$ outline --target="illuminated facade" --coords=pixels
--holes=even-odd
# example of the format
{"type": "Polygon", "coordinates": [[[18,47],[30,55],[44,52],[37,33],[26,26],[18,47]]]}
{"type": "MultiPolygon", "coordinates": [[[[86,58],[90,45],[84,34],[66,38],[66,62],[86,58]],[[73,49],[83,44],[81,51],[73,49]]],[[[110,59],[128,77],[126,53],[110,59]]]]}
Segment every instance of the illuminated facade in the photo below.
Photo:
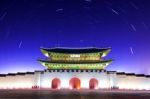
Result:
{"type": "Polygon", "coordinates": [[[111,89],[142,90],[150,90],[150,76],[148,75],[140,74],[128,73],[112,71],[106,71],[105,68],[113,61],[111,60],[105,60],[104,57],[109,53],[111,49],[109,48],[102,49],[96,48],[73,48],[75,49],[67,48],[54,48],[48,49],[42,48],[41,50],[43,54],[48,58],[46,59],[42,59],[38,60],[46,69],[42,71],[29,72],[23,73],[17,73],[11,74],[13,73],[5,74],[0,74],[0,89],[111,89]]]}
{"type": "Polygon", "coordinates": [[[100,70],[104,69],[106,66],[110,64],[112,60],[103,60],[102,56],[103,57],[104,57],[110,52],[110,48],[104,49],[91,48],[85,49],[71,49],[59,48],[56,48],[52,49],[41,49],[41,50],[46,57],[47,55],[48,59],[46,60],[38,60],[40,61],[42,65],[49,69],[64,70],[92,70],[90,69],[100,70]]]}

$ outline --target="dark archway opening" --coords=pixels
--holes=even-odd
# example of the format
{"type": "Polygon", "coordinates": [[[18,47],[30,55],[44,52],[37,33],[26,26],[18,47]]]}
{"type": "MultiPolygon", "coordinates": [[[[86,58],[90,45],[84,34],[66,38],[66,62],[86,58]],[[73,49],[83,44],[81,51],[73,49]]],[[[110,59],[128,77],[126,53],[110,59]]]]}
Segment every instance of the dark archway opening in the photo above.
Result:
{"type": "Polygon", "coordinates": [[[71,79],[69,83],[72,90],[73,89],[80,89],[81,85],[81,82],[79,78],[74,77],[74,78],[71,79]]]}
{"type": "Polygon", "coordinates": [[[98,87],[98,80],[94,78],[92,78],[89,82],[89,88],[92,89],[97,89],[98,87]]]}
{"type": "Polygon", "coordinates": [[[52,80],[51,88],[54,89],[59,89],[61,84],[61,83],[60,79],[56,78],[52,80]]]}

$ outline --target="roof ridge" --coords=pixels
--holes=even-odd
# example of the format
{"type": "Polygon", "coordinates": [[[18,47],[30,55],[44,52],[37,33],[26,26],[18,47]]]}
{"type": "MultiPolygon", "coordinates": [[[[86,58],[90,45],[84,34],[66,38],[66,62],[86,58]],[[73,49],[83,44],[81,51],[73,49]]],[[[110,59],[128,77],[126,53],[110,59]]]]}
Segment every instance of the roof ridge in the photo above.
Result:
{"type": "Polygon", "coordinates": [[[111,47],[100,48],[98,47],[56,47],[48,48],[40,47],[40,49],[67,49],[65,50],[70,49],[74,49],[72,50],[77,49],[77,50],[84,49],[111,49],[111,47]]]}

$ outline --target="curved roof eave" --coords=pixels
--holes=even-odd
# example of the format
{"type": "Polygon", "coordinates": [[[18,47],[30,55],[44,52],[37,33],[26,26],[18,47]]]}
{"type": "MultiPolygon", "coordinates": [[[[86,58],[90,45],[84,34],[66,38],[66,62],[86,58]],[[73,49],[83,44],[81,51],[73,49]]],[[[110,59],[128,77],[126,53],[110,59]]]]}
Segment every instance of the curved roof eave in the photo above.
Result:
{"type": "Polygon", "coordinates": [[[97,53],[102,52],[100,53],[106,52],[110,52],[111,48],[98,48],[92,47],[88,48],[40,48],[43,53],[45,51],[44,55],[46,52],[48,53],[52,52],[57,53],[62,53],[71,54],[75,54],[88,53],[97,53]]]}

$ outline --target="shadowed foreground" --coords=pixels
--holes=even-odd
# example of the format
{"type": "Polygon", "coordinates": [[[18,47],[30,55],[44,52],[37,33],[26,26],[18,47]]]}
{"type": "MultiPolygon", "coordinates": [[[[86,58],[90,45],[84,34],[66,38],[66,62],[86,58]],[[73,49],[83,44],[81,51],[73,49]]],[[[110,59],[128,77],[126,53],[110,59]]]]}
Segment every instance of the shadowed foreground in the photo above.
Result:
{"type": "Polygon", "coordinates": [[[0,90],[0,99],[150,99],[150,92],[148,91],[125,91],[127,92],[123,91],[105,91],[99,90],[95,91],[85,90],[76,91],[66,90],[58,90],[60,91],[52,90],[0,90]]]}

